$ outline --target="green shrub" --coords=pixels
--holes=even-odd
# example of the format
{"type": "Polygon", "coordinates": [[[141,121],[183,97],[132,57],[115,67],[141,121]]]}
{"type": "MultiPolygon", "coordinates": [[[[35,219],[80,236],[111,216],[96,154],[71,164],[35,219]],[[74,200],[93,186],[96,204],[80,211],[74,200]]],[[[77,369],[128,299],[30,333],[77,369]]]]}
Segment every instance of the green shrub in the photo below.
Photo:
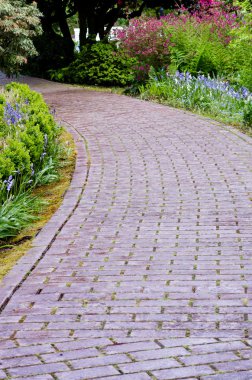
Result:
{"type": "Polygon", "coordinates": [[[231,63],[231,58],[226,46],[216,32],[212,30],[211,24],[207,23],[198,23],[193,19],[189,19],[182,25],[175,25],[171,26],[167,25],[164,29],[164,32],[170,36],[170,44],[171,64],[169,68],[170,72],[175,72],[176,70],[187,71],[195,75],[200,72],[200,73],[213,75],[222,74],[229,70],[231,63]]]}
{"type": "Polygon", "coordinates": [[[60,133],[60,129],[57,125],[48,107],[40,94],[30,90],[28,86],[16,83],[12,83],[7,85],[6,85],[4,93],[2,96],[2,105],[0,100],[0,135],[7,145],[6,139],[9,137],[22,143],[24,148],[27,150],[30,158],[30,163],[32,163],[37,170],[42,167],[43,163],[41,159],[45,154],[49,157],[54,154],[57,147],[55,140],[60,133]]]}
{"type": "Polygon", "coordinates": [[[248,103],[247,103],[244,108],[243,113],[243,121],[244,125],[249,127],[252,128],[252,102],[248,103]]]}
{"type": "Polygon", "coordinates": [[[158,20],[153,17],[148,18],[142,17],[131,20],[129,28],[125,29],[118,34],[121,41],[120,47],[131,57],[137,57],[140,64],[137,69],[136,76],[137,80],[144,82],[148,77],[148,73],[151,66],[157,70],[164,68],[171,73],[177,70],[188,71],[194,74],[200,72],[206,74],[215,75],[230,69],[231,65],[230,53],[226,48],[231,38],[229,34],[232,29],[237,27],[238,23],[232,12],[230,12],[216,6],[209,11],[208,9],[200,9],[193,13],[181,9],[178,11],[172,12],[158,20]]]}
{"type": "Polygon", "coordinates": [[[11,159],[7,157],[0,153],[0,186],[2,182],[2,179],[6,179],[7,178],[13,174],[14,174],[15,168],[15,166],[11,159]]]}
{"type": "Polygon", "coordinates": [[[29,152],[21,141],[18,141],[14,139],[9,138],[7,141],[7,146],[3,151],[1,156],[5,159],[10,159],[13,164],[14,164],[15,170],[15,171],[27,174],[30,170],[31,163],[30,158],[29,152]]]}
{"type": "Polygon", "coordinates": [[[29,153],[31,162],[37,165],[38,165],[40,160],[41,160],[44,149],[44,136],[40,129],[38,125],[33,126],[29,124],[24,132],[21,132],[20,136],[21,142],[22,142],[29,153]]]}
{"type": "Polygon", "coordinates": [[[67,67],[56,71],[50,71],[51,79],[63,82],[67,82],[79,84],[99,85],[110,86],[124,86],[132,82],[134,77],[132,68],[136,62],[134,58],[129,58],[125,55],[119,52],[115,44],[99,42],[95,44],[85,46],[79,54],[76,60],[67,67]]]}
{"type": "Polygon", "coordinates": [[[34,91],[31,91],[28,85],[25,85],[13,82],[13,83],[6,85],[5,88],[13,102],[16,102],[20,104],[21,112],[25,113],[26,117],[22,122],[27,126],[39,125],[40,130],[42,133],[47,135],[49,141],[51,141],[57,137],[60,131],[47,105],[44,101],[42,95],[34,91]]]}
{"type": "Polygon", "coordinates": [[[251,32],[252,28],[252,5],[251,0],[239,0],[235,2],[239,7],[239,13],[238,11],[239,21],[239,27],[232,30],[230,34],[232,38],[230,43],[228,47],[229,52],[232,57],[232,74],[231,79],[248,88],[252,92],[252,36],[251,32]]]}
{"type": "Polygon", "coordinates": [[[16,83],[12,83],[5,86],[4,90],[0,97],[0,175],[1,181],[7,180],[9,176],[19,172],[23,175],[30,175],[32,166],[35,172],[41,170],[47,163],[51,156],[55,156],[57,149],[57,145],[55,143],[60,131],[48,107],[44,101],[41,95],[33,91],[26,85],[16,83]]]}
{"type": "Polygon", "coordinates": [[[6,86],[0,95],[0,240],[17,234],[21,229],[25,227],[34,220],[34,213],[40,202],[31,195],[32,189],[36,186],[54,181],[58,178],[57,169],[58,155],[60,151],[60,147],[58,143],[58,138],[60,131],[49,109],[40,94],[30,90],[28,86],[16,83],[11,83],[6,86]]]}
{"type": "Polygon", "coordinates": [[[51,144],[52,144],[53,140],[58,136],[59,130],[54,121],[53,116],[43,111],[39,107],[33,108],[32,113],[29,118],[29,120],[26,124],[27,128],[31,126],[32,127],[35,125],[39,127],[39,129],[43,135],[46,135],[48,139],[48,145],[49,143],[48,149],[52,148],[51,144]]]}

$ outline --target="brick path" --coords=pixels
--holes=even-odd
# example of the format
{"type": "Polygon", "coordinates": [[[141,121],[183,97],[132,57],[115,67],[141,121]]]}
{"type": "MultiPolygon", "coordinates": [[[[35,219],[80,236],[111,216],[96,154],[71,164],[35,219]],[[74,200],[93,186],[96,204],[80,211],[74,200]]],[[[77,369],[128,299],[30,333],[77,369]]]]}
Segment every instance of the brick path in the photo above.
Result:
{"type": "Polygon", "coordinates": [[[236,132],[194,115],[159,105],[106,93],[99,93],[33,81],[32,85],[44,92],[48,101],[56,107],[59,117],[70,124],[79,150],[79,157],[72,185],[62,206],[36,240],[33,248],[10,273],[2,286],[3,294],[13,291],[13,286],[26,275],[23,281],[3,308],[0,319],[0,379],[53,380],[103,379],[108,380],[194,379],[241,380],[252,379],[252,320],[251,293],[252,253],[251,192],[252,188],[251,167],[252,140],[236,132]],[[37,263],[27,275],[27,270],[37,258],[37,263]]]}

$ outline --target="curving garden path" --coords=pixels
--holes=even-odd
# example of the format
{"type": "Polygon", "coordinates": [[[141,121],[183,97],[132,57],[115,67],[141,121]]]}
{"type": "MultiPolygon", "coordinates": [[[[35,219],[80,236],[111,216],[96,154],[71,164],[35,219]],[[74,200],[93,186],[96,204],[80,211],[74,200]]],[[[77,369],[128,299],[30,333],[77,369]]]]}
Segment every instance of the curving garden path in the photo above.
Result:
{"type": "Polygon", "coordinates": [[[8,275],[0,288],[2,307],[0,322],[0,379],[53,380],[79,380],[83,379],[126,380],[198,379],[203,380],[252,380],[252,214],[251,210],[252,176],[252,140],[238,132],[211,121],[183,111],[114,94],[90,91],[33,79],[29,84],[44,93],[47,101],[56,108],[58,117],[67,123],[75,138],[79,154],[73,181],[61,207],[35,240],[33,248],[8,275]]]}

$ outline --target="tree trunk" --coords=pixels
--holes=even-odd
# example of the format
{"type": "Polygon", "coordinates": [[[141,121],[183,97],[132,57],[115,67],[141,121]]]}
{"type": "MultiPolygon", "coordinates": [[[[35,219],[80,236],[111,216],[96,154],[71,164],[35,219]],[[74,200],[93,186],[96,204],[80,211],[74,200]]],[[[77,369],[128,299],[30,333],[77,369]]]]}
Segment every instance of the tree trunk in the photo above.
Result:
{"type": "Polygon", "coordinates": [[[62,34],[64,38],[66,48],[67,58],[69,58],[69,62],[71,62],[73,60],[74,56],[74,45],[67,21],[66,16],[65,9],[62,8],[61,3],[60,1],[57,5],[57,16],[59,24],[60,29],[62,34]]]}
{"type": "Polygon", "coordinates": [[[79,11],[78,12],[79,27],[80,29],[79,41],[80,47],[81,47],[85,45],[87,41],[87,22],[86,15],[79,11]]]}

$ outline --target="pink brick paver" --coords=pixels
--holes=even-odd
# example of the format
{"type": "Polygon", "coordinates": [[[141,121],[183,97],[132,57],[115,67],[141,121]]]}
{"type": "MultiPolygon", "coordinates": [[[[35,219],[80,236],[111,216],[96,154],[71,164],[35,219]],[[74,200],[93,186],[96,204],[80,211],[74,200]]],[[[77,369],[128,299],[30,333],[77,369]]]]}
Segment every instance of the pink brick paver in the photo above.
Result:
{"type": "Polygon", "coordinates": [[[48,103],[56,108],[58,117],[68,125],[75,138],[79,155],[73,181],[62,206],[34,242],[34,248],[14,267],[0,288],[3,304],[0,320],[0,379],[77,380],[91,379],[124,380],[198,379],[203,380],[252,380],[252,221],[251,204],[252,178],[251,174],[252,152],[252,140],[237,131],[201,117],[179,110],[114,94],[90,91],[34,79],[25,79],[36,89],[43,92],[48,103]]]}

